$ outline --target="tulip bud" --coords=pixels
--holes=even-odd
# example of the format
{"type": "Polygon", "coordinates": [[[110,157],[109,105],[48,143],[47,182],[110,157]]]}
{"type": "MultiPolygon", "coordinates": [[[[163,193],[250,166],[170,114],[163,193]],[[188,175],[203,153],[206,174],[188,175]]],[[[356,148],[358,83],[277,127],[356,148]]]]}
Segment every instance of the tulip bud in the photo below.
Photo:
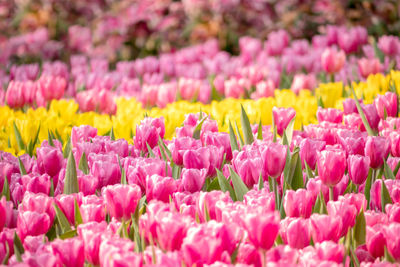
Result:
{"type": "Polygon", "coordinates": [[[370,167],[376,169],[380,168],[383,164],[383,162],[387,157],[390,151],[390,144],[388,140],[386,138],[382,137],[368,136],[367,139],[365,146],[365,156],[368,156],[370,159],[370,167]]]}
{"type": "Polygon", "coordinates": [[[287,147],[278,143],[270,143],[262,153],[262,155],[263,165],[264,169],[269,176],[275,179],[281,175],[284,169],[286,162],[287,151],[287,147]]]}
{"type": "Polygon", "coordinates": [[[363,184],[366,180],[368,175],[370,163],[370,158],[368,157],[357,155],[350,155],[347,160],[348,168],[348,170],[350,178],[354,184],[359,185],[363,184]]]}
{"type": "Polygon", "coordinates": [[[181,174],[182,180],[182,185],[184,189],[184,190],[188,191],[192,193],[199,191],[200,191],[204,184],[206,177],[207,172],[205,168],[200,170],[196,169],[183,169],[181,174]]]}
{"type": "Polygon", "coordinates": [[[272,111],[273,113],[273,117],[275,125],[277,128],[277,133],[281,136],[282,136],[284,131],[290,122],[295,116],[296,115],[296,111],[292,108],[281,108],[273,107],[272,111]]]}
{"type": "Polygon", "coordinates": [[[318,153],[317,164],[318,169],[318,173],[322,182],[326,185],[330,187],[334,186],[340,182],[343,176],[346,169],[346,157],[344,152],[340,150],[325,150],[318,153]]]}

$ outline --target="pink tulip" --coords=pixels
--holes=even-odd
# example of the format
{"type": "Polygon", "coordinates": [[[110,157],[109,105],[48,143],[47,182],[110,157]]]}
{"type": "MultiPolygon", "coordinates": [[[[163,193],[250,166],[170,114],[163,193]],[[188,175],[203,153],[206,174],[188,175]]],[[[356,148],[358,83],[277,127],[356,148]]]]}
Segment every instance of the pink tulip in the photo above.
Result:
{"type": "Polygon", "coordinates": [[[80,175],[76,178],[78,178],[78,183],[80,192],[82,192],[82,194],[86,196],[87,195],[95,194],[95,192],[98,187],[98,178],[94,176],[89,174],[90,175],[80,175]]]}
{"type": "Polygon", "coordinates": [[[239,80],[235,78],[232,78],[228,80],[225,80],[224,86],[225,92],[225,96],[228,98],[240,98],[244,96],[245,95],[245,91],[249,88],[247,87],[246,86],[246,82],[242,79],[239,80]]]}
{"type": "Polygon", "coordinates": [[[185,217],[179,214],[167,213],[168,214],[163,214],[156,226],[157,238],[161,249],[169,251],[180,250],[182,243],[191,222],[192,222],[189,217],[185,217]]]}
{"type": "Polygon", "coordinates": [[[57,175],[62,167],[63,167],[64,162],[64,158],[62,152],[58,149],[54,147],[48,146],[43,146],[37,149],[37,159],[38,167],[39,171],[43,174],[46,173],[50,176],[53,177],[57,175]]]}
{"type": "Polygon", "coordinates": [[[267,145],[266,149],[262,152],[263,166],[267,174],[271,177],[275,179],[281,175],[284,169],[286,163],[287,147],[278,143],[271,143],[267,145]]]}
{"type": "Polygon", "coordinates": [[[79,208],[81,213],[82,219],[84,223],[91,222],[100,222],[104,221],[105,217],[105,208],[104,204],[82,204],[79,208]]]}
{"type": "Polygon", "coordinates": [[[367,248],[370,254],[375,258],[380,257],[384,255],[384,248],[386,244],[386,241],[383,230],[383,225],[379,224],[375,224],[377,225],[371,227],[367,225],[366,232],[366,242],[367,248]]]}
{"type": "Polygon", "coordinates": [[[398,105],[398,101],[396,93],[390,92],[388,92],[384,95],[379,95],[375,98],[374,103],[377,110],[378,114],[381,119],[385,119],[385,112],[388,117],[397,117],[398,105]]]}
{"type": "Polygon", "coordinates": [[[300,143],[300,155],[302,162],[302,163],[305,167],[305,163],[313,170],[315,169],[317,158],[317,154],[325,147],[325,143],[324,141],[320,141],[309,138],[304,138],[300,143]]]}
{"type": "Polygon", "coordinates": [[[339,72],[342,68],[346,60],[346,56],[343,50],[338,51],[337,49],[333,48],[326,48],[322,55],[321,56],[321,62],[323,70],[331,74],[339,72]]]}
{"type": "Polygon", "coordinates": [[[22,108],[25,104],[25,95],[23,86],[23,82],[21,82],[11,81],[8,86],[7,91],[5,97],[5,102],[12,108],[22,108]]]}
{"type": "Polygon", "coordinates": [[[100,245],[102,241],[103,237],[102,236],[107,234],[107,222],[103,221],[99,223],[93,222],[79,225],[77,231],[79,236],[82,240],[84,244],[84,251],[85,259],[90,263],[94,265],[99,265],[99,253],[100,245]]]}
{"type": "Polygon", "coordinates": [[[347,99],[343,100],[343,104],[344,114],[347,115],[353,113],[358,113],[355,100],[351,98],[345,98],[347,99]]]}
{"type": "Polygon", "coordinates": [[[389,221],[392,222],[396,222],[400,223],[400,204],[398,203],[394,203],[396,204],[387,204],[385,207],[385,211],[389,218],[389,221]]]}
{"type": "Polygon", "coordinates": [[[288,264],[289,266],[294,265],[298,262],[299,253],[297,249],[291,248],[290,246],[280,245],[270,249],[270,250],[266,252],[266,257],[265,255],[266,262],[270,263],[281,264],[288,264]]]}
{"type": "Polygon", "coordinates": [[[22,208],[20,209],[23,211],[30,211],[40,213],[40,214],[45,213],[49,216],[50,222],[51,225],[55,216],[55,211],[53,206],[54,204],[54,199],[42,193],[36,193],[26,192],[23,197],[21,204],[22,208]]]}
{"type": "Polygon", "coordinates": [[[90,168],[90,173],[94,176],[98,178],[98,187],[96,188],[100,189],[108,185],[113,185],[120,182],[121,176],[121,171],[119,166],[118,163],[115,163],[108,161],[95,160],[90,168]]]}
{"type": "Polygon", "coordinates": [[[272,56],[278,55],[282,54],[283,50],[288,46],[289,42],[289,34],[284,30],[281,30],[269,33],[268,38],[268,40],[266,41],[264,46],[267,51],[268,54],[272,56]]]}
{"type": "Polygon", "coordinates": [[[400,224],[398,223],[390,223],[389,225],[385,226],[384,230],[386,238],[386,242],[388,250],[391,255],[395,260],[399,261],[400,259],[400,240],[399,236],[400,232],[400,224]]]}
{"type": "Polygon", "coordinates": [[[51,179],[49,175],[47,174],[39,175],[35,175],[32,174],[28,175],[24,175],[21,177],[22,183],[25,189],[30,192],[37,193],[43,193],[47,195],[49,195],[51,184],[51,179]]]}
{"type": "Polygon", "coordinates": [[[335,262],[339,264],[341,264],[345,255],[345,249],[343,245],[342,244],[338,244],[334,242],[330,241],[325,241],[321,243],[317,243],[315,246],[318,257],[321,260],[325,260],[335,262]]]}
{"type": "Polygon", "coordinates": [[[157,144],[159,138],[164,138],[165,131],[164,118],[146,118],[140,122],[142,123],[136,127],[136,134],[134,138],[134,144],[136,149],[143,151],[147,151],[147,147],[146,143],[151,147],[149,148],[154,148],[157,144]]]}
{"type": "Polygon", "coordinates": [[[275,212],[271,213],[263,213],[265,214],[250,213],[246,214],[243,219],[245,227],[248,233],[250,240],[255,247],[260,248],[266,250],[270,249],[274,243],[279,231],[279,214],[275,212]]]}
{"type": "Polygon", "coordinates": [[[347,233],[348,229],[352,228],[355,224],[355,220],[358,213],[356,207],[352,205],[348,205],[348,203],[344,201],[329,201],[327,205],[328,215],[332,217],[337,217],[341,218],[342,222],[341,233],[341,237],[345,236],[347,233]]]}
{"type": "Polygon", "coordinates": [[[363,58],[358,60],[358,69],[360,74],[363,78],[367,78],[370,75],[375,74],[381,72],[382,67],[380,63],[379,59],[375,58],[370,59],[368,58],[363,58]]]}
{"type": "Polygon", "coordinates": [[[312,90],[316,87],[317,83],[316,78],[314,74],[311,73],[306,75],[304,74],[297,74],[295,75],[290,89],[295,93],[297,94],[302,90],[309,89],[307,90],[312,90]]]}
{"type": "Polygon", "coordinates": [[[374,104],[371,104],[367,105],[361,104],[361,106],[369,124],[372,129],[378,129],[378,127],[380,119],[376,108],[374,104]]]}
{"type": "Polygon", "coordinates": [[[379,49],[381,49],[385,55],[390,56],[388,57],[394,56],[398,54],[400,50],[400,43],[398,38],[394,36],[388,36],[384,35],[386,36],[382,36],[379,38],[378,45],[379,49]]]}
{"type": "Polygon", "coordinates": [[[251,98],[253,99],[257,99],[265,97],[273,97],[274,95],[275,87],[276,87],[274,83],[271,79],[266,80],[268,81],[261,81],[256,84],[256,91],[252,93],[251,98]]]}
{"type": "MultiPolygon", "coordinates": [[[[259,177],[261,173],[264,178],[265,174],[265,169],[262,158],[258,150],[252,150],[244,151],[244,150],[237,153],[235,151],[232,162],[233,168],[239,175],[245,184],[249,187],[251,187],[258,182],[259,177]]],[[[228,169],[227,168],[229,174],[229,167],[228,169]]]]}
{"type": "Polygon", "coordinates": [[[50,228],[51,224],[49,216],[45,213],[40,213],[33,211],[22,211],[18,213],[17,229],[18,235],[22,241],[27,235],[35,236],[47,233],[50,228]]]}
{"type": "Polygon", "coordinates": [[[63,240],[57,239],[50,243],[51,249],[54,255],[59,259],[63,266],[70,267],[77,267],[84,266],[84,248],[83,243],[80,239],[76,238],[71,238],[63,240]]]}
{"type": "Polygon", "coordinates": [[[3,202],[3,198],[1,202],[0,200],[0,232],[2,231],[4,226],[5,226],[6,222],[7,214],[6,215],[7,210],[5,204],[6,204],[4,200],[3,202]]]}
{"type": "Polygon", "coordinates": [[[182,170],[181,178],[182,180],[182,185],[184,189],[185,190],[192,193],[196,192],[201,190],[204,184],[206,178],[207,170],[205,169],[197,170],[199,169],[186,169],[186,168],[182,170]]]}
{"type": "Polygon", "coordinates": [[[330,122],[338,124],[342,123],[343,119],[343,113],[341,110],[330,108],[326,108],[324,109],[319,107],[317,111],[317,118],[319,123],[323,122],[324,121],[330,122]]]}
{"type": "Polygon", "coordinates": [[[288,243],[290,247],[294,248],[301,249],[309,245],[311,236],[310,235],[309,221],[306,219],[301,218],[298,218],[291,220],[287,226],[286,231],[286,235],[287,243],[288,243]]]}
{"type": "Polygon", "coordinates": [[[117,184],[107,186],[102,189],[102,194],[105,200],[106,204],[107,211],[110,215],[112,217],[125,220],[130,218],[135,211],[138,203],[141,197],[141,192],[139,186],[135,185],[125,185],[117,184]]]}
{"type": "Polygon", "coordinates": [[[55,76],[51,76],[43,75],[36,81],[37,87],[37,96],[43,97],[45,101],[50,101],[53,99],[59,99],[64,95],[64,91],[66,88],[67,83],[65,79],[61,77],[55,76]]]}
{"type": "Polygon", "coordinates": [[[314,242],[320,243],[324,241],[330,241],[338,242],[342,229],[342,221],[340,217],[335,217],[327,215],[317,214],[313,214],[310,218],[310,228],[312,236],[314,242]]]}
{"type": "Polygon", "coordinates": [[[340,150],[325,150],[318,153],[317,161],[318,173],[322,182],[326,185],[330,187],[334,186],[340,182],[343,176],[346,169],[346,157],[344,152],[340,150]]]}
{"type": "Polygon", "coordinates": [[[298,189],[297,191],[287,190],[285,195],[283,204],[286,215],[290,217],[301,217],[306,218],[310,217],[314,203],[313,194],[305,189],[298,189]]]}
{"type": "Polygon", "coordinates": [[[368,175],[370,163],[370,158],[368,157],[357,155],[350,155],[347,160],[348,168],[348,170],[350,178],[354,184],[359,185],[363,184],[366,180],[368,175]]]}
{"type": "Polygon", "coordinates": [[[75,200],[79,205],[81,202],[81,197],[82,197],[81,193],[77,194],[73,194],[69,195],[61,194],[57,196],[56,195],[55,202],[56,204],[64,214],[68,220],[71,225],[75,225],[75,212],[76,214],[75,207],[75,200]]]}
{"type": "Polygon", "coordinates": [[[71,143],[73,147],[76,147],[77,143],[80,142],[86,142],[90,141],[90,139],[95,137],[96,135],[97,137],[97,128],[87,125],[83,125],[78,127],[76,126],[72,127],[71,134],[71,143]]]}
{"type": "Polygon", "coordinates": [[[233,201],[230,197],[228,192],[223,193],[222,191],[218,191],[204,192],[201,191],[197,199],[196,204],[196,214],[198,214],[200,221],[205,222],[208,216],[211,220],[216,220],[216,204],[218,201],[222,201],[226,203],[230,203],[233,201]]]}
{"type": "Polygon", "coordinates": [[[23,246],[24,246],[25,251],[28,251],[33,253],[37,251],[44,243],[48,241],[46,235],[42,234],[43,235],[33,236],[27,236],[24,240],[23,246]]]}
{"type": "Polygon", "coordinates": [[[169,202],[169,200],[173,193],[177,191],[178,189],[178,185],[176,180],[175,180],[171,177],[166,177],[155,174],[154,175],[146,177],[146,199],[149,201],[153,199],[156,199],[165,202],[169,202]]]}
{"type": "Polygon", "coordinates": [[[284,131],[290,122],[295,116],[296,115],[296,111],[292,108],[281,108],[273,107],[272,111],[273,113],[273,117],[275,125],[277,128],[277,133],[282,136],[284,131]]]}
{"type": "Polygon", "coordinates": [[[365,156],[368,156],[370,159],[370,167],[375,169],[380,168],[383,164],[383,162],[387,157],[390,151],[390,144],[388,140],[386,138],[382,137],[368,136],[365,146],[365,156]]]}

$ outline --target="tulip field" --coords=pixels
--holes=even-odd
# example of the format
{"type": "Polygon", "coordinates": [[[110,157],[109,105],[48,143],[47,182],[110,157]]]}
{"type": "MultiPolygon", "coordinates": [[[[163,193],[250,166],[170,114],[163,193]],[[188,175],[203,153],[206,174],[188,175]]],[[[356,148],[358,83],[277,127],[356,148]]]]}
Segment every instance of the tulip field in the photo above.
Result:
{"type": "Polygon", "coordinates": [[[400,266],[400,5],[394,1],[336,1],[171,0],[71,1],[26,0],[0,3],[0,266],[37,267],[84,267],[163,266],[168,267],[243,266],[330,266],[359,267],[400,266]]]}

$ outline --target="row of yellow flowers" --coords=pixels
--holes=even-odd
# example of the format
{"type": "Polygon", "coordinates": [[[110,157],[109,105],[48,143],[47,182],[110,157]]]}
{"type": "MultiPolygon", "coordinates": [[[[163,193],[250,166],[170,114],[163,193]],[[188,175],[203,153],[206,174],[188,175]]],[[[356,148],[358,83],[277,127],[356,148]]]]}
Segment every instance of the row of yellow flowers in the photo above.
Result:
{"type": "MultiPolygon", "coordinates": [[[[96,127],[99,135],[107,134],[112,127],[116,138],[123,138],[131,142],[137,125],[146,114],[151,117],[165,117],[166,139],[174,137],[175,129],[181,125],[186,114],[199,112],[200,110],[209,114],[216,120],[221,131],[228,131],[228,121],[237,121],[240,129],[240,105],[243,105],[252,123],[258,123],[260,119],[263,125],[272,125],[272,110],[273,106],[284,107],[293,107],[296,111],[295,129],[300,129],[304,125],[316,122],[316,113],[318,105],[322,103],[324,107],[342,108],[342,100],[346,97],[351,95],[349,88],[341,83],[328,83],[319,85],[315,92],[301,91],[298,96],[289,90],[275,90],[275,98],[265,98],[257,100],[231,99],[226,99],[219,102],[213,100],[211,104],[191,103],[184,101],[175,102],[162,109],[158,108],[144,109],[139,102],[134,99],[127,99],[121,98],[117,99],[117,113],[113,116],[106,115],[93,112],[79,113],[77,103],[73,100],[63,100],[51,102],[49,109],[42,108],[34,109],[28,109],[25,113],[21,110],[14,110],[6,106],[0,107],[0,150],[10,152],[14,154],[21,154],[25,152],[19,148],[15,134],[14,123],[15,123],[22,137],[23,142],[27,144],[34,139],[39,128],[39,143],[48,138],[48,131],[56,132],[64,141],[68,139],[73,126],[84,125],[90,125],[96,127]]],[[[380,74],[372,75],[364,82],[352,83],[358,97],[363,97],[365,103],[372,103],[375,96],[386,92],[389,88],[389,84],[393,83],[399,90],[400,86],[400,71],[393,71],[387,76],[380,74]]]]}

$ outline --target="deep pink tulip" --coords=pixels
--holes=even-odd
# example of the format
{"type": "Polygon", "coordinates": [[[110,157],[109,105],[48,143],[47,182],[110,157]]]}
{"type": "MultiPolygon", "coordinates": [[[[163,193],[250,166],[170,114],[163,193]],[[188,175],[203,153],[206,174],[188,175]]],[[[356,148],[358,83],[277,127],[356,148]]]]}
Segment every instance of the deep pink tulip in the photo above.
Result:
{"type": "MultiPolygon", "coordinates": [[[[232,162],[233,168],[239,175],[243,181],[247,185],[245,186],[251,187],[258,182],[259,177],[261,172],[264,177],[265,167],[263,167],[263,161],[260,154],[258,150],[252,150],[244,151],[236,152],[234,153],[232,162]]],[[[227,168],[228,172],[229,174],[229,168],[227,168]]]]}
{"type": "Polygon", "coordinates": [[[377,224],[373,226],[367,226],[366,231],[366,242],[367,248],[370,254],[375,258],[380,257],[384,255],[384,248],[386,244],[386,241],[383,230],[383,225],[381,224],[377,224]]]}
{"type": "Polygon", "coordinates": [[[294,248],[301,249],[309,245],[311,236],[310,234],[309,221],[306,219],[300,218],[296,218],[291,221],[288,225],[286,229],[286,235],[287,243],[290,247],[294,248]]]}
{"type": "Polygon", "coordinates": [[[302,165],[305,166],[305,162],[313,171],[315,169],[317,160],[317,156],[318,152],[325,148],[325,142],[323,141],[316,140],[309,138],[304,138],[300,143],[300,156],[302,161],[302,165]]]}
{"type": "Polygon", "coordinates": [[[7,203],[2,199],[0,202],[0,232],[2,231],[4,226],[5,226],[6,222],[7,214],[6,215],[7,210],[5,204],[7,203]]]}
{"type": "Polygon", "coordinates": [[[391,131],[389,134],[390,146],[391,150],[391,154],[395,157],[399,157],[400,155],[400,133],[397,131],[391,131]]]}
{"type": "Polygon", "coordinates": [[[23,245],[25,250],[33,253],[37,251],[40,246],[44,244],[44,242],[47,242],[47,236],[44,234],[36,236],[27,236],[24,240],[24,241],[23,245]]]}
{"type": "Polygon", "coordinates": [[[106,204],[107,212],[113,217],[117,219],[129,219],[136,209],[136,207],[141,197],[141,192],[139,186],[135,185],[127,185],[118,184],[114,185],[105,186],[102,190],[102,194],[105,200],[106,204]]]}
{"type": "Polygon", "coordinates": [[[96,188],[100,189],[108,185],[113,185],[119,183],[121,178],[121,171],[119,166],[118,163],[114,163],[109,161],[104,161],[98,160],[93,163],[94,164],[90,167],[90,171],[92,175],[98,178],[98,187],[96,188]]]}
{"type": "Polygon", "coordinates": [[[79,205],[81,202],[81,197],[82,197],[81,193],[77,194],[72,194],[68,195],[64,194],[61,194],[55,197],[55,202],[66,217],[71,225],[75,225],[75,200],[79,205]]]}
{"type": "Polygon", "coordinates": [[[339,72],[342,68],[346,60],[346,56],[343,50],[338,51],[336,48],[326,48],[324,52],[322,53],[321,58],[322,69],[328,73],[335,73],[339,72]]]}
{"type": "Polygon", "coordinates": [[[314,203],[314,198],[312,193],[304,189],[299,189],[296,191],[290,190],[286,190],[286,192],[283,203],[285,212],[287,216],[292,217],[301,217],[306,218],[310,217],[314,203]]]}
{"type": "Polygon", "coordinates": [[[43,75],[36,81],[37,89],[37,96],[40,95],[46,101],[50,101],[53,99],[60,99],[64,94],[64,90],[66,89],[67,83],[65,79],[61,77],[55,76],[43,75]]]}
{"type": "Polygon", "coordinates": [[[275,179],[281,175],[284,169],[286,162],[287,151],[287,147],[278,143],[269,143],[266,148],[266,149],[262,151],[263,168],[269,176],[275,179]]]}
{"type": "Polygon", "coordinates": [[[354,184],[359,185],[363,184],[366,180],[368,175],[370,163],[370,158],[365,156],[355,155],[350,155],[347,160],[348,168],[348,170],[350,178],[354,184]]]}
{"type": "Polygon", "coordinates": [[[370,167],[375,169],[380,168],[383,164],[383,162],[387,157],[390,151],[390,141],[383,137],[368,136],[367,139],[365,146],[365,156],[368,156],[370,159],[370,167]]]}
{"type": "Polygon", "coordinates": [[[266,253],[266,262],[271,263],[279,264],[282,263],[290,265],[288,266],[295,265],[298,261],[299,253],[297,249],[292,248],[289,246],[282,245],[278,245],[278,246],[272,248],[268,251],[266,253]]]}
{"type": "Polygon", "coordinates": [[[340,182],[343,176],[346,169],[346,156],[344,152],[340,150],[325,150],[318,153],[317,161],[318,173],[322,182],[326,185],[330,187],[334,186],[340,182]]]}
{"type": "Polygon", "coordinates": [[[157,239],[160,245],[160,248],[167,251],[180,250],[183,240],[185,237],[189,226],[192,221],[190,217],[186,217],[179,214],[167,213],[162,215],[162,218],[160,218],[156,226],[157,239]]]}
{"type": "Polygon", "coordinates": [[[321,243],[317,243],[315,246],[318,257],[321,260],[331,261],[336,263],[341,264],[345,255],[345,249],[343,245],[342,244],[338,244],[334,242],[330,241],[325,241],[321,243]]]}
{"type": "Polygon", "coordinates": [[[184,190],[193,193],[201,190],[205,182],[207,171],[206,169],[200,169],[202,170],[194,169],[186,169],[186,168],[182,170],[181,178],[182,180],[182,186],[184,190]]]}
{"type": "Polygon", "coordinates": [[[83,195],[88,195],[95,194],[96,190],[98,187],[98,177],[94,176],[89,174],[90,175],[80,175],[76,178],[78,178],[78,182],[80,193],[81,191],[83,195]]]}
{"type": "Polygon", "coordinates": [[[127,170],[127,178],[129,184],[138,184],[143,192],[146,190],[146,177],[151,175],[156,174],[163,176],[172,176],[171,169],[168,165],[168,169],[166,169],[166,165],[164,161],[160,159],[152,158],[138,158],[133,165],[124,168],[127,170]]]}
{"type": "Polygon", "coordinates": [[[342,229],[342,221],[340,217],[335,217],[327,215],[317,214],[313,214],[310,218],[310,227],[312,237],[314,242],[319,243],[330,240],[336,242],[339,240],[342,229]]]}
{"type": "Polygon", "coordinates": [[[166,177],[155,174],[154,175],[148,176],[146,178],[146,199],[149,201],[153,199],[159,200],[165,202],[169,202],[169,198],[171,197],[174,192],[178,191],[178,185],[176,180],[175,180],[171,177],[166,177]]]}
{"type": "Polygon", "coordinates": [[[222,201],[227,203],[231,203],[233,201],[230,197],[228,192],[216,191],[207,192],[203,192],[201,191],[197,199],[196,204],[196,212],[198,215],[200,219],[200,221],[205,222],[207,217],[206,211],[207,212],[208,212],[209,217],[212,221],[216,219],[216,204],[218,201],[222,201]]]}
{"type": "Polygon", "coordinates": [[[320,122],[324,121],[335,123],[339,123],[338,124],[342,123],[343,119],[343,111],[337,109],[331,108],[321,108],[319,107],[317,111],[317,118],[319,123],[322,123],[320,122]]]}
{"type": "Polygon", "coordinates": [[[367,105],[361,104],[362,109],[364,113],[371,128],[376,130],[377,129],[378,129],[380,119],[378,113],[378,112],[374,104],[369,104],[367,105]]]}
{"type": "Polygon", "coordinates": [[[292,108],[281,108],[273,107],[272,111],[273,113],[273,117],[275,125],[277,128],[277,133],[282,136],[284,131],[290,122],[295,116],[296,115],[296,111],[292,108]]]}
{"type": "Polygon", "coordinates": [[[387,204],[385,207],[386,215],[387,213],[390,222],[396,222],[400,223],[400,204],[398,203],[394,203],[396,204],[387,204]]]}
{"type": "Polygon", "coordinates": [[[390,92],[386,92],[385,95],[379,95],[375,98],[374,103],[377,110],[378,114],[381,119],[385,119],[385,112],[388,117],[397,117],[398,105],[398,101],[396,93],[390,92]]]}
{"type": "Polygon", "coordinates": [[[21,177],[22,183],[25,189],[30,192],[37,193],[43,193],[47,195],[49,195],[51,184],[51,179],[49,175],[47,174],[40,175],[28,174],[29,175],[24,175],[21,177]]]}
{"type": "Polygon", "coordinates": [[[53,206],[54,204],[54,199],[42,193],[36,193],[26,192],[23,197],[21,204],[22,208],[20,208],[24,211],[34,211],[40,213],[45,213],[49,216],[51,225],[55,216],[55,211],[53,206]]]}
{"type": "Polygon", "coordinates": [[[62,152],[57,148],[49,146],[43,146],[37,149],[37,165],[39,170],[42,174],[47,173],[49,176],[53,177],[58,174],[64,163],[64,158],[62,152]]]}
{"type": "MultiPolygon", "coordinates": [[[[355,100],[351,98],[345,98],[347,99],[343,100],[343,104],[344,114],[347,115],[353,113],[358,113],[355,100]]],[[[362,100],[359,101],[362,103],[362,100]]]]}
{"type": "Polygon", "coordinates": [[[266,213],[262,214],[252,213],[246,214],[243,219],[245,227],[248,233],[250,240],[255,247],[260,248],[266,250],[270,249],[274,243],[279,231],[279,215],[276,211],[271,213],[266,213]]]}
{"type": "Polygon", "coordinates": [[[104,221],[105,217],[105,205],[103,204],[82,204],[79,208],[81,213],[82,219],[84,223],[96,221],[94,222],[100,222],[104,221]]]}
{"type": "Polygon", "coordinates": [[[147,151],[147,147],[146,142],[152,149],[157,145],[159,138],[164,138],[165,131],[164,118],[146,118],[140,122],[142,124],[136,126],[136,133],[134,139],[134,144],[136,149],[143,151],[147,151]]]}
{"type": "Polygon", "coordinates": [[[77,267],[84,266],[84,260],[85,262],[84,253],[84,249],[83,242],[78,238],[69,238],[64,240],[57,239],[51,242],[50,244],[52,251],[57,257],[59,259],[63,266],[68,267],[77,267]]]}
{"type": "Polygon", "coordinates": [[[33,211],[21,211],[18,215],[17,226],[17,230],[19,238],[23,241],[26,236],[30,235],[34,236],[44,234],[50,229],[51,224],[49,216],[45,213],[40,213],[33,211]]]}
{"type": "Polygon", "coordinates": [[[201,147],[201,141],[195,139],[191,137],[181,137],[179,138],[174,138],[169,148],[171,150],[172,156],[174,163],[178,165],[182,165],[183,163],[183,157],[184,153],[188,150],[195,149],[201,147]]]}

